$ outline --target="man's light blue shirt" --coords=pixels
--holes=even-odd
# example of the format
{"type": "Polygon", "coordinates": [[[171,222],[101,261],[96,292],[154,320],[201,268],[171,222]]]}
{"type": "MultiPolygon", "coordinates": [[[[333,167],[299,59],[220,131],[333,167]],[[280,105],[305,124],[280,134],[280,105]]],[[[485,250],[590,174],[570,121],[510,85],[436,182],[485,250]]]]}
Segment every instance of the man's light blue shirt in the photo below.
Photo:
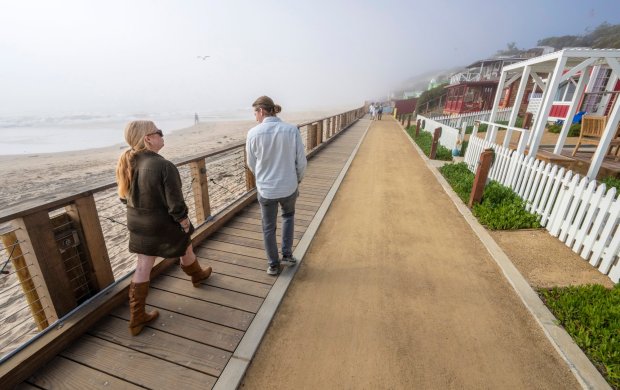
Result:
{"type": "Polygon", "coordinates": [[[307,162],[304,147],[298,127],[282,121],[276,117],[265,117],[263,122],[252,128],[248,134],[246,144],[247,164],[249,168],[255,175],[257,189],[262,198],[277,199],[287,197],[295,192],[304,175],[307,162]]]}

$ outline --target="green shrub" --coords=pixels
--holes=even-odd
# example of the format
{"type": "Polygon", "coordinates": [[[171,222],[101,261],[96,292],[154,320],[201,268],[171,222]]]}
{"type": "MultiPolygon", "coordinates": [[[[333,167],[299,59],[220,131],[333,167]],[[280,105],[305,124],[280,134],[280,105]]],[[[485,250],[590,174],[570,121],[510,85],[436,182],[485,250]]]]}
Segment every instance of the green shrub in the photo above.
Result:
{"type": "Polygon", "coordinates": [[[464,157],[468,146],[468,141],[465,140],[463,141],[462,142],[459,156],[464,157]]]}
{"type": "MultiPolygon", "coordinates": [[[[486,124],[480,124],[479,128],[478,129],[478,133],[483,133],[487,131],[488,125],[486,124]]],[[[466,134],[471,134],[473,131],[473,125],[471,125],[466,127],[466,134]]]]}
{"type": "Polygon", "coordinates": [[[485,188],[481,203],[475,204],[472,211],[481,224],[492,230],[509,230],[529,228],[540,228],[539,216],[530,213],[525,210],[525,202],[521,199],[509,188],[502,185],[492,180],[485,188]]]}
{"type": "Polygon", "coordinates": [[[608,191],[611,187],[615,187],[617,192],[620,190],[620,179],[612,176],[608,176],[600,180],[600,182],[605,184],[608,191]]]}
{"type": "MultiPolygon", "coordinates": [[[[426,156],[429,156],[432,144],[433,136],[432,134],[426,131],[420,130],[419,134],[417,138],[415,136],[415,126],[409,126],[406,130],[409,135],[413,138],[416,143],[422,150],[426,156]]],[[[436,159],[444,161],[452,161],[452,154],[450,150],[439,144],[436,153],[436,159]]]]}
{"type": "MultiPolygon", "coordinates": [[[[569,131],[568,136],[571,137],[579,136],[580,132],[581,124],[576,123],[571,125],[569,131]]],[[[553,124],[549,125],[548,124],[547,129],[550,133],[554,133],[558,134],[561,130],[563,125],[557,124],[553,124]]]]}
{"type": "Polygon", "coordinates": [[[549,308],[561,324],[604,376],[613,388],[620,389],[620,283],[611,290],[599,285],[574,286],[538,291],[549,308]]]}
{"type": "Polygon", "coordinates": [[[454,164],[447,164],[439,168],[439,170],[446,180],[448,182],[459,197],[464,203],[468,203],[475,175],[470,171],[465,162],[454,164]]]}

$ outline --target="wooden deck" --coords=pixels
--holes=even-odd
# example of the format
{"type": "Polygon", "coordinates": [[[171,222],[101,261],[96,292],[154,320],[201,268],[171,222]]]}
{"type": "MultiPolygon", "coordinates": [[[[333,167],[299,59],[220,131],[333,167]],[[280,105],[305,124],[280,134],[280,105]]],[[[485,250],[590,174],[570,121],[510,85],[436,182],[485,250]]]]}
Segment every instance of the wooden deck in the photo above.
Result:
{"type": "MultiPolygon", "coordinates": [[[[127,303],[118,307],[18,388],[97,388],[118,389],[141,388],[164,389],[195,389],[212,388],[226,367],[278,278],[266,274],[267,263],[263,247],[259,206],[255,201],[195,248],[201,264],[212,266],[214,274],[199,288],[194,288],[177,265],[152,280],[146,307],[156,307],[160,313],[159,319],[144,329],[139,336],[131,337],[128,331],[129,310],[127,303]]],[[[309,163],[305,178],[300,187],[300,196],[297,202],[294,243],[295,247],[304,234],[367,128],[367,121],[361,119],[313,156],[309,163]]]]}
{"type": "MultiPolygon", "coordinates": [[[[550,163],[551,162],[572,170],[581,175],[586,175],[596,148],[585,146],[580,148],[576,155],[572,157],[573,146],[567,146],[563,148],[560,155],[553,154],[553,146],[548,146],[542,145],[539,151],[539,155],[541,153],[552,156],[550,163]]],[[[597,177],[599,179],[609,176],[620,177],[620,161],[616,161],[615,156],[611,156],[607,155],[604,159],[597,177]]],[[[546,159],[539,156],[538,158],[547,161],[546,159]]]]}

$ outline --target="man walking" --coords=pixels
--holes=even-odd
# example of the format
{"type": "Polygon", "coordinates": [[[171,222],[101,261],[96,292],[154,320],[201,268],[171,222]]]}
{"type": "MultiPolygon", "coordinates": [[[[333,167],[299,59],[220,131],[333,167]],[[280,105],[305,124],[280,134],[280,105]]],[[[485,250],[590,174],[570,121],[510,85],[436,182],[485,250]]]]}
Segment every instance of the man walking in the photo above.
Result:
{"type": "Polygon", "coordinates": [[[293,266],[297,261],[292,254],[294,227],[295,204],[298,196],[298,184],[302,181],[307,163],[304,147],[299,130],[296,126],[283,122],[276,116],[281,110],[281,106],[274,104],[273,100],[266,96],[261,96],[252,104],[256,121],[260,123],[251,129],[248,134],[246,144],[247,165],[255,176],[259,203],[261,208],[264,245],[269,265],[266,273],[276,276],[280,271],[280,261],[276,239],[276,229],[278,205],[282,208],[282,262],[293,266]]]}

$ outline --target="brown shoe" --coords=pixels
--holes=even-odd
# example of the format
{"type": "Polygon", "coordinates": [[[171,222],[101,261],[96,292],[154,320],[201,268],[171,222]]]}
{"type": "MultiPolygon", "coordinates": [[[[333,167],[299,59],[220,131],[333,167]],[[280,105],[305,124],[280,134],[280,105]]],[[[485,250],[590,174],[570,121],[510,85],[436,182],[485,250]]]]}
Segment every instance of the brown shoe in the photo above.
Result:
{"type": "Polygon", "coordinates": [[[130,318],[129,327],[131,334],[134,336],[138,335],[142,330],[146,324],[154,320],[158,317],[159,313],[156,309],[150,312],[145,312],[145,303],[148,293],[149,281],[141,283],[131,283],[129,289],[130,318]]]}
{"type": "Polygon", "coordinates": [[[208,266],[207,268],[202,269],[196,257],[194,262],[187,266],[181,265],[182,270],[189,276],[191,276],[191,280],[194,287],[200,287],[200,282],[208,278],[212,272],[212,268],[208,266]]]}

